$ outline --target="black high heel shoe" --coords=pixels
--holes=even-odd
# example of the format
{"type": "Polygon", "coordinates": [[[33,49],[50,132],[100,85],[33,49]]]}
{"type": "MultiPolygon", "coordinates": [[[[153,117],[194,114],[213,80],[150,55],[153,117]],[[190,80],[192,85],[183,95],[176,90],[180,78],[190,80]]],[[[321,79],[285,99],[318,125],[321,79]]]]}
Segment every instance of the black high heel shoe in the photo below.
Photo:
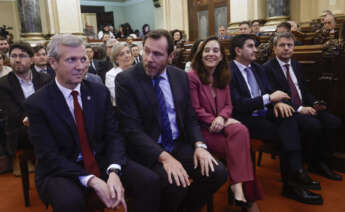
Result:
{"type": "Polygon", "coordinates": [[[245,201],[235,199],[234,194],[231,189],[229,185],[228,192],[228,201],[229,205],[233,205],[237,206],[242,207],[242,212],[248,211],[245,209],[249,207],[249,202],[243,202],[245,201]],[[246,210],[243,210],[244,209],[246,210]]]}

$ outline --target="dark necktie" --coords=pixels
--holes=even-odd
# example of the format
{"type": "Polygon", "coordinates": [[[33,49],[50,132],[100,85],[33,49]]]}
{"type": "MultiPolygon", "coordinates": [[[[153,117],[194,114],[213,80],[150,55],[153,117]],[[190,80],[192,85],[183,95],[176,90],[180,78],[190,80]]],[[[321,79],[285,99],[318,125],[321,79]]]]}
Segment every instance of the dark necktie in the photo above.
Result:
{"type": "Polygon", "coordinates": [[[164,79],[160,76],[154,78],[154,87],[160,107],[161,127],[161,139],[163,148],[169,152],[173,150],[174,145],[173,141],[172,132],[168,115],[167,106],[164,96],[164,95],[159,85],[160,81],[160,80],[164,79]]]}
{"type": "Polygon", "coordinates": [[[83,117],[83,112],[78,101],[78,92],[76,91],[72,91],[72,94],[74,102],[74,114],[77,128],[80,142],[81,151],[83,159],[84,166],[86,170],[87,171],[99,177],[101,174],[95,158],[93,153],[89,144],[83,117]]]}
{"type": "Polygon", "coordinates": [[[301,105],[302,103],[300,97],[299,97],[297,89],[294,83],[291,78],[289,66],[289,64],[285,64],[284,66],[286,67],[286,75],[288,82],[288,84],[290,88],[291,96],[293,105],[297,107],[301,105]]]}

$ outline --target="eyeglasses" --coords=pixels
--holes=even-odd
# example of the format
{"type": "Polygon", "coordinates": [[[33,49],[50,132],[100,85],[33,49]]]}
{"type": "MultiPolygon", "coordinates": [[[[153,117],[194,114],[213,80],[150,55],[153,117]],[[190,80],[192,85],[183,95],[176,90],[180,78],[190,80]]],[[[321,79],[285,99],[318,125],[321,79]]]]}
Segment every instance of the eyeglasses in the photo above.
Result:
{"type": "Polygon", "coordinates": [[[27,54],[18,54],[20,55],[15,54],[11,54],[10,57],[13,59],[19,58],[20,59],[25,59],[29,57],[27,54]]]}

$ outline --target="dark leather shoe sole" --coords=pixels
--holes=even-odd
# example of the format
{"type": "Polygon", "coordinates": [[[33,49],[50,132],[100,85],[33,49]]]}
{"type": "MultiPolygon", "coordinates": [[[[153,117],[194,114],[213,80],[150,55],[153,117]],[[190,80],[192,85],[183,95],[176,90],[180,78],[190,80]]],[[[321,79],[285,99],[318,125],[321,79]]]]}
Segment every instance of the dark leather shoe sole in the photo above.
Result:
{"type": "Polygon", "coordinates": [[[331,180],[338,181],[342,181],[342,177],[339,175],[335,173],[334,172],[332,176],[328,174],[324,173],[321,171],[310,169],[309,170],[310,172],[316,174],[317,174],[331,180]]]}
{"type": "Polygon", "coordinates": [[[310,190],[321,190],[321,185],[309,185],[299,184],[304,188],[310,190]]]}
{"type": "Polygon", "coordinates": [[[307,204],[316,205],[322,205],[323,203],[323,201],[322,197],[321,197],[317,199],[312,199],[302,198],[304,199],[296,197],[297,196],[289,193],[283,192],[282,191],[282,196],[285,196],[286,197],[297,201],[300,202],[307,204]]]}

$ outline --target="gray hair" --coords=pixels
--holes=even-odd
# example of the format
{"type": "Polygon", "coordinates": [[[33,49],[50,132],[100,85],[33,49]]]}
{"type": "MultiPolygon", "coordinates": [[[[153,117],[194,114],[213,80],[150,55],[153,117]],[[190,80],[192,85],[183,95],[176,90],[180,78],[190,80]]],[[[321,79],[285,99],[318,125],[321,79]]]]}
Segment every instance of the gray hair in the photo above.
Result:
{"type": "Polygon", "coordinates": [[[107,40],[106,45],[106,47],[108,47],[116,45],[118,42],[117,40],[113,38],[114,39],[111,39],[107,40]]]}
{"type": "Polygon", "coordinates": [[[119,65],[116,63],[116,59],[120,54],[121,50],[125,48],[126,47],[128,47],[130,51],[130,48],[128,44],[126,43],[120,43],[116,44],[116,45],[112,47],[111,52],[110,58],[112,63],[116,65],[117,66],[119,65]]]}
{"type": "Polygon", "coordinates": [[[59,60],[60,56],[61,56],[59,50],[60,47],[58,46],[76,47],[83,46],[84,44],[83,40],[80,38],[74,35],[68,34],[57,34],[53,36],[47,47],[47,51],[48,57],[51,57],[57,59],[55,60],[59,60]]]}
{"type": "Polygon", "coordinates": [[[296,38],[295,38],[294,34],[293,34],[290,32],[284,32],[280,33],[276,33],[276,34],[273,40],[273,45],[276,46],[277,46],[278,41],[282,38],[292,39],[294,42],[294,43],[296,42],[296,38]]]}

